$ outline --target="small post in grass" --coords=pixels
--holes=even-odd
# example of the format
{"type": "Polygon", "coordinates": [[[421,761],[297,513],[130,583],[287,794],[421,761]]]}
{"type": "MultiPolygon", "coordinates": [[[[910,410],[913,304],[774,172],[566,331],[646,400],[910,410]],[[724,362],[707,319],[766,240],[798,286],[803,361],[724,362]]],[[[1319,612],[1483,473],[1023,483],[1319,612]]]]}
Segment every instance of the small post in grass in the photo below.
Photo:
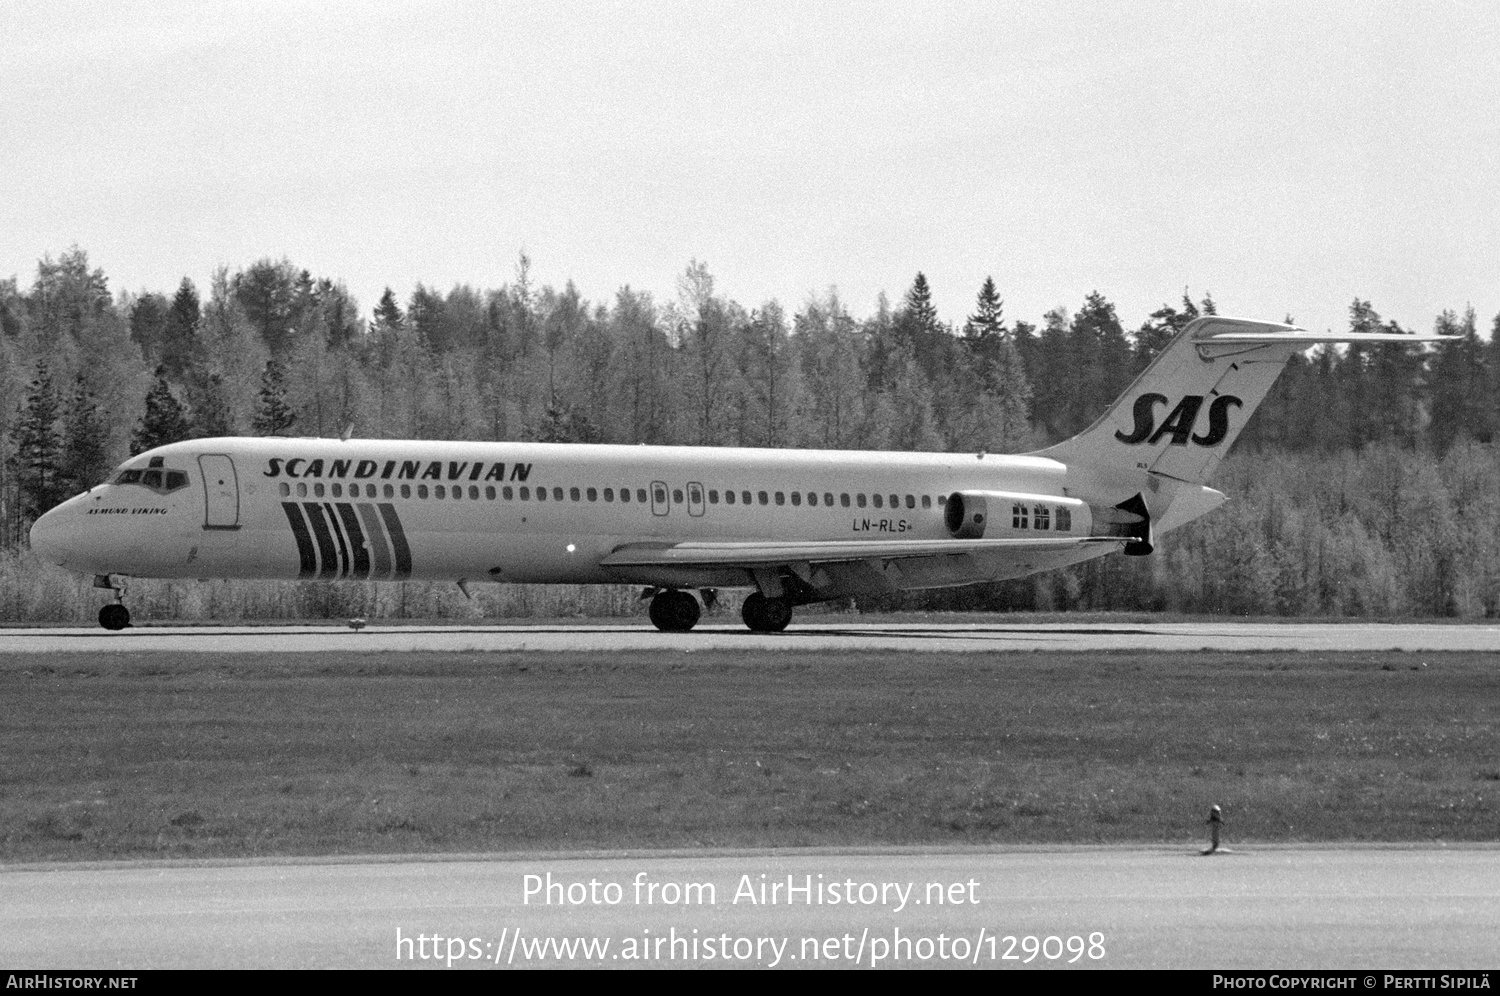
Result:
{"type": "Polygon", "coordinates": [[[1201,852],[1205,855],[1212,855],[1220,850],[1220,833],[1223,821],[1221,808],[1217,805],[1212,805],[1207,821],[1210,828],[1211,845],[1209,849],[1201,852]]]}

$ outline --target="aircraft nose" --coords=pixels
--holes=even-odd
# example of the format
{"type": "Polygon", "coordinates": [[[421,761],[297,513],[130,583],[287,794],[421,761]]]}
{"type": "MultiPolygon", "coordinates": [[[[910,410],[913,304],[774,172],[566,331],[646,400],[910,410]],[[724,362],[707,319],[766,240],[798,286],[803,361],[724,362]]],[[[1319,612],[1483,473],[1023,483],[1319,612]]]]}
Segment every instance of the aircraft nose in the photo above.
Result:
{"type": "Polygon", "coordinates": [[[70,555],[64,541],[64,527],[62,509],[59,507],[47,512],[35,521],[29,533],[30,548],[41,558],[56,565],[64,566],[70,555]]]}

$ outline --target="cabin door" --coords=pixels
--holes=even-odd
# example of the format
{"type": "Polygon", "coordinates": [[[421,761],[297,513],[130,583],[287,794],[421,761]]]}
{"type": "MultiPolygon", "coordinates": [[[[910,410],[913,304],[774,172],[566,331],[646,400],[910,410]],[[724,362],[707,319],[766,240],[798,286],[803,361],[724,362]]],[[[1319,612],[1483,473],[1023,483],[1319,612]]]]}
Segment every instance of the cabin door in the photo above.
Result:
{"type": "Polygon", "coordinates": [[[669,513],[671,505],[667,485],[659,480],[651,483],[651,502],[653,515],[664,516],[669,513]]]}
{"type": "Polygon", "coordinates": [[[211,454],[198,456],[198,460],[204,483],[205,507],[204,529],[234,530],[240,528],[239,518],[240,510],[236,470],[229,455],[211,454]]]}

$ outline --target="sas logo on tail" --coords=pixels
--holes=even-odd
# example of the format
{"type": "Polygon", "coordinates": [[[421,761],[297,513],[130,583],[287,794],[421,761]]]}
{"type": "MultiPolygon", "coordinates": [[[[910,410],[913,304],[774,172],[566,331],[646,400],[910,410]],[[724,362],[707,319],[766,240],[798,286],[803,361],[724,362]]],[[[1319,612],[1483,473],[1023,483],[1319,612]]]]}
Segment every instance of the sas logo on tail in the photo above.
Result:
{"type": "Polygon", "coordinates": [[[1228,409],[1242,407],[1242,399],[1228,395],[1216,396],[1208,407],[1208,433],[1201,435],[1193,434],[1196,420],[1205,398],[1197,395],[1184,396],[1158,428],[1155,423],[1155,406],[1169,404],[1168,398],[1158,393],[1148,393],[1138,397],[1133,406],[1134,428],[1129,435],[1117,430],[1115,438],[1125,444],[1155,444],[1165,436],[1170,435],[1170,445],[1186,446],[1190,438],[1194,444],[1207,447],[1217,446],[1228,435],[1228,409]]]}

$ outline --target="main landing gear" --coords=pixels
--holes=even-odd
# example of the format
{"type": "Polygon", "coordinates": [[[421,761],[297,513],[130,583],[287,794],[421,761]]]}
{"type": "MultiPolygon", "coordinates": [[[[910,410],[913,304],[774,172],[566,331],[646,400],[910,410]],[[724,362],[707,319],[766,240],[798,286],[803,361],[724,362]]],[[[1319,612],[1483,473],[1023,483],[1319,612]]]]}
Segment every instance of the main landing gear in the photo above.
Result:
{"type": "Polygon", "coordinates": [[[123,577],[116,585],[108,575],[97,575],[94,581],[94,587],[108,589],[114,592],[115,601],[102,607],[98,615],[99,624],[107,630],[116,631],[122,630],[130,626],[130,612],[122,602],[127,590],[123,577]]]}
{"type": "Polygon", "coordinates": [[[742,607],[742,618],[747,627],[754,632],[781,632],[786,628],[793,616],[793,606],[786,598],[767,598],[758,591],[747,596],[742,607]]]}
{"type": "Polygon", "coordinates": [[[700,617],[700,609],[697,600],[689,593],[676,589],[669,589],[658,592],[652,599],[649,608],[649,616],[653,624],[660,630],[666,632],[687,632],[695,626],[700,617]]]}
{"type": "MultiPolygon", "coordinates": [[[[664,632],[686,632],[691,630],[700,619],[701,611],[697,600],[687,591],[676,589],[667,589],[656,592],[651,598],[648,615],[656,628],[664,632]]],[[[746,626],[753,632],[771,633],[780,632],[788,626],[793,616],[793,602],[786,598],[768,598],[758,591],[745,598],[742,609],[742,617],[746,626]]],[[[712,602],[708,588],[705,592],[705,601],[711,608],[712,602]]]]}

